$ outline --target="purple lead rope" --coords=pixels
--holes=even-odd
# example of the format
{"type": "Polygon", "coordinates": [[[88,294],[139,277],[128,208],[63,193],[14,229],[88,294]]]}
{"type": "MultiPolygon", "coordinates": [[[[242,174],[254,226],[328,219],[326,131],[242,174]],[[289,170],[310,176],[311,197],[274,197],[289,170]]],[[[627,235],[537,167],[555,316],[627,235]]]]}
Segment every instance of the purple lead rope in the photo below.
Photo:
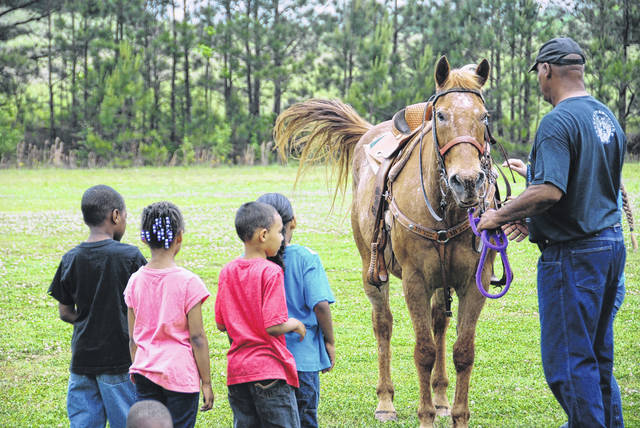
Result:
{"type": "Polygon", "coordinates": [[[471,207],[468,212],[469,220],[473,233],[477,236],[481,238],[482,248],[480,259],[476,271],[476,282],[478,289],[482,295],[488,298],[496,299],[502,297],[508,290],[511,284],[513,278],[513,274],[510,267],[506,251],[508,243],[507,237],[503,231],[499,229],[496,231],[490,232],[484,229],[480,234],[477,229],[477,225],[480,219],[473,216],[475,209],[471,207]],[[482,282],[482,273],[485,262],[487,251],[491,249],[499,252],[506,277],[506,283],[503,290],[497,294],[490,294],[484,288],[482,282]],[[495,244],[491,243],[491,239],[495,240],[495,244]]]}

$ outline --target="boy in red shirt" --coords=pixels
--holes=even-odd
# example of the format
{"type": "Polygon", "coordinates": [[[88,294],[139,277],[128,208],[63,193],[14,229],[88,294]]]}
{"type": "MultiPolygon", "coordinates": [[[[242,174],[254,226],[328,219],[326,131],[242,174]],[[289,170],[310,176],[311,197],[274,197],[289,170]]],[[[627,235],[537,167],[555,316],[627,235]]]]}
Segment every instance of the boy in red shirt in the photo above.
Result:
{"type": "Polygon", "coordinates": [[[231,343],[228,353],[227,381],[229,402],[234,414],[234,427],[269,425],[287,427],[299,427],[300,423],[294,389],[299,386],[295,361],[286,346],[284,333],[297,332],[302,340],[306,332],[304,325],[296,319],[288,317],[282,268],[267,259],[276,255],[283,239],[281,218],[275,209],[269,205],[257,202],[250,202],[242,205],[236,213],[235,224],[237,234],[244,243],[244,255],[226,264],[220,273],[215,308],[216,325],[219,330],[227,332],[231,343]]]}

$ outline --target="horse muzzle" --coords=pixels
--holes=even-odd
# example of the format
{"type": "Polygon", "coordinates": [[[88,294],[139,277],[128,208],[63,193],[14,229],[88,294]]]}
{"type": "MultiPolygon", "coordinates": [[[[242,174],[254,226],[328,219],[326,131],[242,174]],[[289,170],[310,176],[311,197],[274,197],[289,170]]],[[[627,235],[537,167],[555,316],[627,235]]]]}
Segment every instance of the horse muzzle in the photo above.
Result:
{"type": "Polygon", "coordinates": [[[486,179],[486,174],[482,171],[469,172],[461,171],[451,175],[448,180],[448,184],[457,203],[462,208],[468,208],[477,205],[484,194],[486,179]]]}

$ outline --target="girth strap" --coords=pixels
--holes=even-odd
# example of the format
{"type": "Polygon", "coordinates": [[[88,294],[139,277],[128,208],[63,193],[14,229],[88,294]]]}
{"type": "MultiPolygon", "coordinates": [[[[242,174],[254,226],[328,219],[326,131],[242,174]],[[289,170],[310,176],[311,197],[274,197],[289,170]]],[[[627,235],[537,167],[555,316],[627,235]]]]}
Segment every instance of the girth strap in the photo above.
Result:
{"type": "Polygon", "coordinates": [[[449,240],[459,235],[471,227],[468,219],[448,229],[436,230],[428,228],[414,222],[401,211],[397,205],[393,197],[389,194],[388,198],[390,210],[395,219],[403,226],[410,231],[423,238],[430,240],[438,250],[439,261],[440,265],[441,279],[445,297],[445,314],[448,318],[452,316],[451,307],[452,298],[447,279],[447,274],[449,270],[449,259],[447,256],[447,244],[449,240]]]}
{"type": "Polygon", "coordinates": [[[438,230],[431,229],[414,222],[401,211],[395,202],[395,198],[391,197],[389,198],[389,207],[395,219],[403,226],[410,231],[420,236],[429,240],[446,244],[451,239],[457,236],[470,228],[469,221],[466,219],[460,223],[448,229],[438,230]]]}

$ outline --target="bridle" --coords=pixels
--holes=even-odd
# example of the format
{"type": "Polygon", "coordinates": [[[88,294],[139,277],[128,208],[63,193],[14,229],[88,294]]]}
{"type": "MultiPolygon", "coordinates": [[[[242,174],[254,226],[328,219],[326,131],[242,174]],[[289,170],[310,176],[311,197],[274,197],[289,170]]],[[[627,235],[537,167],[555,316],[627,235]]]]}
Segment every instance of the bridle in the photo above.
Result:
{"type": "MultiPolygon", "coordinates": [[[[425,107],[422,125],[423,130],[429,120],[433,123],[431,129],[433,136],[434,148],[438,162],[439,180],[439,186],[441,195],[440,202],[440,210],[444,209],[446,193],[450,188],[447,178],[446,168],[444,162],[444,157],[454,146],[464,143],[470,144],[477,149],[481,157],[481,166],[487,180],[487,184],[482,199],[483,209],[484,211],[485,199],[487,190],[494,180],[491,169],[491,162],[489,151],[485,149],[490,144],[495,143],[489,129],[488,121],[485,123],[484,144],[480,144],[474,136],[466,135],[458,136],[447,142],[444,146],[440,147],[437,132],[437,116],[434,114],[436,103],[441,97],[451,93],[470,93],[479,97],[484,105],[485,101],[480,91],[472,89],[462,88],[456,87],[436,93],[430,97],[425,107]]],[[[424,200],[429,211],[432,216],[437,222],[444,222],[444,214],[442,217],[436,213],[432,206],[426,193],[424,181],[422,156],[424,132],[420,132],[419,151],[419,169],[421,188],[424,200]]]]}

